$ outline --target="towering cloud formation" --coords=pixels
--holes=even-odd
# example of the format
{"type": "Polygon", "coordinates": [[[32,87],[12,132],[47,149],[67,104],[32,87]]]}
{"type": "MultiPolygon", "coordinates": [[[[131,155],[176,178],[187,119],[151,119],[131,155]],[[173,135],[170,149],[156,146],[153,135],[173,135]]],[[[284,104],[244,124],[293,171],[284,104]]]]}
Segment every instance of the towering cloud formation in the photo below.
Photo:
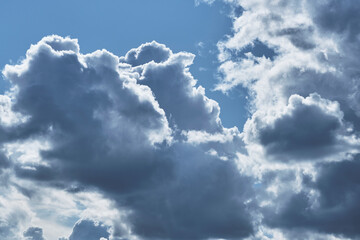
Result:
{"type": "MultiPolygon", "coordinates": [[[[227,129],[223,127],[219,118],[220,109],[216,102],[206,97],[204,89],[196,86],[196,81],[188,71],[188,66],[192,63],[194,56],[186,52],[174,53],[163,45],[154,42],[145,44],[128,52],[125,57],[120,58],[104,50],[82,55],[77,40],[55,36],[47,36],[29,49],[24,60],[19,65],[7,65],[2,73],[13,85],[13,89],[4,96],[3,111],[13,120],[1,126],[3,149],[11,161],[11,168],[4,156],[2,166],[14,171],[17,180],[35,182],[46,188],[54,188],[74,194],[75,198],[82,193],[97,191],[110,201],[116,213],[103,216],[101,212],[94,213],[83,199],[78,200],[87,209],[86,218],[93,217],[94,221],[107,223],[106,227],[85,219],[77,223],[68,239],[109,238],[114,239],[140,237],[147,239],[194,239],[246,237],[253,232],[250,210],[254,204],[251,177],[242,176],[238,171],[234,159],[235,153],[230,154],[223,141],[218,142],[217,138],[224,138],[230,144],[236,139],[241,145],[235,147],[242,151],[241,138],[237,128],[227,129]],[[190,136],[194,132],[215,136],[212,140],[199,138],[195,145],[190,136]],[[26,158],[31,150],[36,158],[26,158]],[[32,143],[36,149],[26,148],[32,143]],[[226,161],[220,155],[227,154],[226,161]]],[[[29,229],[24,236],[28,237],[40,233],[40,229],[29,229]]],[[[21,185],[23,192],[34,192],[31,187],[25,188],[21,185]]]]}

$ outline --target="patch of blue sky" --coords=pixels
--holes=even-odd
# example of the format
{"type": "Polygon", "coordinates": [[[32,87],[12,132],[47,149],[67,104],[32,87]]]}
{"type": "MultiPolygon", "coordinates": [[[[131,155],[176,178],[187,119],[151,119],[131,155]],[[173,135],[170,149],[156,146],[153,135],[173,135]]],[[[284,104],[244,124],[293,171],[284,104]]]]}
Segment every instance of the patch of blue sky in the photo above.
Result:
{"type": "MultiPolygon", "coordinates": [[[[196,6],[193,0],[125,0],[121,1],[115,0],[95,0],[91,1],[85,0],[74,1],[70,0],[55,1],[41,0],[34,1],[22,0],[0,1],[0,28],[2,33],[0,40],[0,67],[3,68],[5,64],[17,62],[23,56],[30,45],[40,40],[45,35],[56,34],[79,39],[81,52],[86,53],[101,49],[106,49],[120,56],[124,55],[127,51],[145,42],[155,40],[168,46],[175,52],[182,51],[192,52],[197,56],[194,63],[191,67],[191,72],[198,81],[198,83],[206,88],[207,96],[219,102],[221,109],[221,116],[223,124],[227,127],[237,126],[241,128],[247,118],[246,109],[246,92],[241,89],[233,91],[226,96],[222,93],[211,91],[218,80],[217,71],[218,64],[216,43],[226,35],[231,33],[231,19],[227,16],[230,12],[228,6],[218,1],[211,5],[203,4],[196,6]]],[[[1,80],[0,87],[2,93],[10,85],[1,80]]]]}

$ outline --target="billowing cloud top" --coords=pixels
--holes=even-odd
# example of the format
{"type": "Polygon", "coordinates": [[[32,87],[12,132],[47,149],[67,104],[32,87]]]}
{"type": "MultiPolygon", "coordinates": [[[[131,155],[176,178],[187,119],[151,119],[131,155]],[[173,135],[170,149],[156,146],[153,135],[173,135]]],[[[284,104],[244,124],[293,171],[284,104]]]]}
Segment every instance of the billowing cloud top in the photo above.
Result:
{"type": "MultiPolygon", "coordinates": [[[[2,166],[9,179],[9,185],[3,190],[29,197],[33,205],[42,203],[42,191],[68,192],[75,202],[89,210],[81,221],[76,224],[68,239],[128,238],[199,239],[228,236],[233,237],[246,237],[253,231],[247,204],[251,193],[251,178],[239,175],[234,159],[227,161],[221,160],[217,154],[235,156],[225,147],[223,142],[217,143],[216,138],[212,142],[217,150],[216,155],[207,153],[207,138],[200,138],[195,146],[190,140],[190,132],[204,133],[224,138],[232,132],[232,138],[241,138],[236,128],[230,130],[223,128],[219,116],[219,104],[206,97],[204,89],[196,86],[196,81],[189,72],[188,67],[194,59],[193,54],[182,52],[175,54],[163,45],[153,42],[131,50],[125,56],[120,58],[105,50],[84,55],[80,53],[77,40],[50,35],[29,48],[24,60],[17,65],[7,65],[2,73],[14,87],[3,96],[2,110],[6,114],[1,127],[3,151],[2,166]],[[104,216],[89,207],[84,199],[77,199],[82,194],[96,191],[109,201],[116,213],[104,216]],[[35,181],[39,187],[25,185],[35,181]],[[204,143],[204,149],[197,145],[204,143]]],[[[4,228],[8,229],[7,239],[22,237],[14,233],[23,227],[17,223],[13,226],[7,225],[17,210],[8,208],[8,214],[4,214],[4,228]]],[[[32,227],[24,232],[23,237],[42,236],[43,229],[32,227]]],[[[33,209],[24,209],[24,213],[31,218],[33,209]]],[[[29,222],[43,222],[36,217],[29,222]]],[[[50,218],[49,214],[45,214],[45,219],[50,218]]],[[[62,224],[58,220],[54,224],[62,224]]]]}
{"type": "MultiPolygon", "coordinates": [[[[12,87],[0,97],[0,238],[8,240],[82,240],[189,239],[193,240],[218,239],[360,239],[359,190],[360,150],[359,63],[360,47],[359,2],[350,0],[298,1],[224,0],[232,7],[233,33],[218,43],[220,80],[215,89],[226,93],[241,86],[249,93],[249,118],[240,132],[236,127],[227,128],[222,125],[219,104],[205,95],[205,89],[197,84],[189,69],[196,56],[186,52],[175,53],[167,47],[154,41],[130,50],[125,56],[117,56],[105,49],[86,54],[82,53],[77,39],[54,35],[45,37],[30,47],[22,61],[5,66],[2,73],[12,87]]],[[[215,1],[197,1],[211,4],[215,1]]]]}

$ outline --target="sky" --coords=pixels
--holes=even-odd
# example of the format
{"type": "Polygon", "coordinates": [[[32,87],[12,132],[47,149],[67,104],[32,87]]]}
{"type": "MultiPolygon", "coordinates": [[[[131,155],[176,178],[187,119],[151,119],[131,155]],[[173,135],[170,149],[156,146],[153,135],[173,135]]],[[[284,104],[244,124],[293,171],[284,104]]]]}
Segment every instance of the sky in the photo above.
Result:
{"type": "MultiPolygon", "coordinates": [[[[96,0],[92,1],[80,0],[75,1],[65,0],[54,3],[53,1],[39,0],[32,2],[24,0],[14,1],[1,1],[0,6],[2,10],[0,18],[0,26],[3,32],[0,44],[0,66],[2,67],[10,61],[14,63],[23,58],[28,48],[45,36],[55,34],[65,37],[68,36],[79,39],[82,53],[89,53],[99,49],[105,49],[122,57],[129,50],[147,42],[155,41],[165,44],[175,52],[185,51],[197,54],[191,69],[193,76],[207,89],[207,94],[225,106],[222,112],[224,124],[230,127],[236,125],[241,127],[246,120],[245,107],[238,107],[245,104],[246,91],[239,90],[230,94],[228,98],[223,99],[223,94],[213,91],[213,87],[217,81],[217,42],[231,32],[232,21],[228,16],[231,7],[221,2],[215,3],[211,6],[204,4],[196,4],[191,0],[157,0],[147,1],[143,0],[125,1],[118,1],[114,0],[104,1],[96,0]]],[[[0,84],[2,92],[9,87],[5,81],[0,84]]]]}
{"type": "Polygon", "coordinates": [[[84,1],[6,0],[0,2],[0,70],[0,240],[192,240],[337,240],[360,239],[360,93],[360,2],[356,0],[182,0],[84,1]]]}

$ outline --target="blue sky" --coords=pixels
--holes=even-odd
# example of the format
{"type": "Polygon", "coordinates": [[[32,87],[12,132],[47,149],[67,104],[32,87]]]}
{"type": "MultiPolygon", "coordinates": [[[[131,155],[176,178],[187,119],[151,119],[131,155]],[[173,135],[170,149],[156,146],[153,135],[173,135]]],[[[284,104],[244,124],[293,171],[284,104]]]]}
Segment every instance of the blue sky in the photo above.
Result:
{"type": "MultiPolygon", "coordinates": [[[[175,0],[169,1],[163,0],[143,1],[145,0],[123,1],[110,0],[105,2],[97,0],[89,2],[84,0],[74,1],[67,0],[55,3],[51,1],[40,0],[35,2],[17,1],[1,1],[0,6],[2,12],[0,19],[0,26],[2,30],[0,64],[1,68],[10,62],[16,63],[19,59],[23,58],[24,54],[31,44],[38,42],[43,36],[55,34],[79,39],[82,53],[87,53],[104,48],[120,56],[125,54],[129,49],[137,47],[144,42],[155,41],[165,44],[175,52],[184,51],[196,54],[196,58],[191,68],[191,72],[201,85],[205,87],[208,96],[218,101],[222,108],[221,112],[223,124],[229,127],[235,126],[242,127],[248,116],[244,107],[246,92],[241,89],[230,92],[226,98],[223,93],[212,91],[217,81],[217,69],[218,65],[216,43],[226,35],[231,33],[232,22],[230,16],[230,7],[220,2],[216,2],[211,6],[204,4],[197,5],[191,0],[175,0]],[[203,47],[198,46],[201,41],[203,47]]],[[[5,90],[8,86],[3,81],[0,86],[5,90]]]]}
{"type": "Polygon", "coordinates": [[[32,1],[2,0],[0,4],[0,64],[2,79],[0,85],[0,240],[281,240],[326,239],[339,240],[360,239],[360,69],[360,2],[356,0],[277,0],[122,0],[32,1]]]}

